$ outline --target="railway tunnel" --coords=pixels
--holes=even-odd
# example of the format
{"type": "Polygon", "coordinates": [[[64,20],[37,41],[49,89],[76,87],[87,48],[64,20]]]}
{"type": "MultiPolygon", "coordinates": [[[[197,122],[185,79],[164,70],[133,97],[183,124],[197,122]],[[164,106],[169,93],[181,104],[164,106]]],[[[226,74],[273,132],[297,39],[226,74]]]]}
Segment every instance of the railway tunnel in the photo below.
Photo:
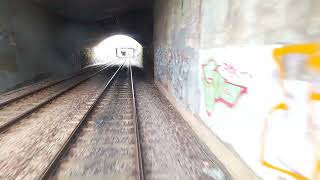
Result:
{"type": "Polygon", "coordinates": [[[0,5],[0,179],[212,179],[216,180],[283,179],[320,180],[320,155],[319,129],[320,119],[320,43],[320,4],[318,0],[289,0],[275,1],[250,0],[244,1],[182,0],[26,0],[1,0],[0,5]]]}

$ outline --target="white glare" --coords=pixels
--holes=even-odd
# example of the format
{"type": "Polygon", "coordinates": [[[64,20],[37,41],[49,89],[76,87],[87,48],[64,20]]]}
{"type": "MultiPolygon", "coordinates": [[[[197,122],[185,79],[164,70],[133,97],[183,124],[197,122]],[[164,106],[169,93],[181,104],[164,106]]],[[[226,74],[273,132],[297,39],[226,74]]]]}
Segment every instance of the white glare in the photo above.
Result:
{"type": "Polygon", "coordinates": [[[132,38],[128,36],[122,35],[115,35],[104,40],[95,47],[94,48],[94,60],[96,64],[102,64],[114,61],[115,61],[119,62],[116,64],[120,64],[120,61],[121,63],[123,59],[127,59],[129,58],[121,57],[117,56],[117,49],[130,49],[130,48],[134,49],[133,57],[129,59],[132,59],[131,63],[135,66],[142,67],[142,47],[137,41],[132,38]]]}

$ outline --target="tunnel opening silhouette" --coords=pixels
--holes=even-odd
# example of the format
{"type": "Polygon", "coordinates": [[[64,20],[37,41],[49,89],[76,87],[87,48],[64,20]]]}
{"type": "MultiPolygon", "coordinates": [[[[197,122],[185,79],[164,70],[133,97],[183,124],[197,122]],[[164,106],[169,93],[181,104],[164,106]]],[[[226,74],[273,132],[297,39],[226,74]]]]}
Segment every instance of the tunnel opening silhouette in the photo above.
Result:
{"type": "Polygon", "coordinates": [[[101,64],[116,63],[114,64],[118,65],[122,64],[123,60],[130,60],[132,66],[139,68],[143,68],[143,49],[141,44],[137,41],[129,36],[125,35],[114,35],[109,37],[108,37],[99,43],[94,47],[93,48],[93,53],[92,64],[96,65],[101,64]]]}

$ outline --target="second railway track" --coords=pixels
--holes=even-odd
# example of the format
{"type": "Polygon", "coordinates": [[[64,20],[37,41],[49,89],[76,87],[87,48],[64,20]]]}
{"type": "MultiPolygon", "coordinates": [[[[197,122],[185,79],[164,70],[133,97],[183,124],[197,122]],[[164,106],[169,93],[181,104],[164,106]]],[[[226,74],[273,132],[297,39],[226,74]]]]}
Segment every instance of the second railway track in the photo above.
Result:
{"type": "Polygon", "coordinates": [[[67,77],[62,79],[51,79],[45,80],[35,84],[31,85],[12,91],[6,93],[1,95],[0,98],[0,108],[4,107],[6,105],[25,97],[36,93],[50,87],[60,83],[71,79],[81,74],[87,73],[92,71],[92,72],[100,70],[104,67],[100,65],[96,66],[92,66],[78,72],[74,73],[67,77]]]}
{"type": "Polygon", "coordinates": [[[27,116],[38,109],[51,101],[56,98],[80,84],[93,77],[112,65],[99,67],[98,69],[97,67],[89,70],[77,76],[73,76],[64,80],[58,82],[45,87],[17,98],[13,98],[14,101],[10,101],[4,104],[1,104],[0,109],[0,133],[8,129],[12,125],[23,118],[27,116]]]}

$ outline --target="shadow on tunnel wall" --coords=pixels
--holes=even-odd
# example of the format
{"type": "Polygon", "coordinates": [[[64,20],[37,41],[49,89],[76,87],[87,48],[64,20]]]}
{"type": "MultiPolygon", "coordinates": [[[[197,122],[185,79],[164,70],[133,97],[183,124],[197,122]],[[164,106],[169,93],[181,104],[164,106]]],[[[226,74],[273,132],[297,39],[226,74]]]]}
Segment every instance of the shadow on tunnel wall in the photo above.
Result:
{"type": "Polygon", "coordinates": [[[21,1],[15,0],[9,1],[5,0],[0,2],[0,88],[0,93],[36,82],[37,81],[50,77],[63,75],[74,71],[80,69],[79,62],[72,57],[72,53],[70,53],[61,46],[64,35],[67,28],[65,20],[62,18],[29,1],[21,1]]]}
{"type": "Polygon", "coordinates": [[[150,77],[153,77],[153,48],[152,44],[153,36],[153,22],[152,9],[143,10],[137,10],[99,20],[87,21],[82,21],[69,18],[57,13],[56,10],[34,2],[30,0],[23,1],[15,0],[4,0],[0,2],[0,93],[26,85],[50,77],[62,76],[76,71],[88,65],[92,64],[91,56],[92,48],[102,40],[115,34],[122,34],[127,35],[137,40],[144,48],[145,70],[150,77]]]}

